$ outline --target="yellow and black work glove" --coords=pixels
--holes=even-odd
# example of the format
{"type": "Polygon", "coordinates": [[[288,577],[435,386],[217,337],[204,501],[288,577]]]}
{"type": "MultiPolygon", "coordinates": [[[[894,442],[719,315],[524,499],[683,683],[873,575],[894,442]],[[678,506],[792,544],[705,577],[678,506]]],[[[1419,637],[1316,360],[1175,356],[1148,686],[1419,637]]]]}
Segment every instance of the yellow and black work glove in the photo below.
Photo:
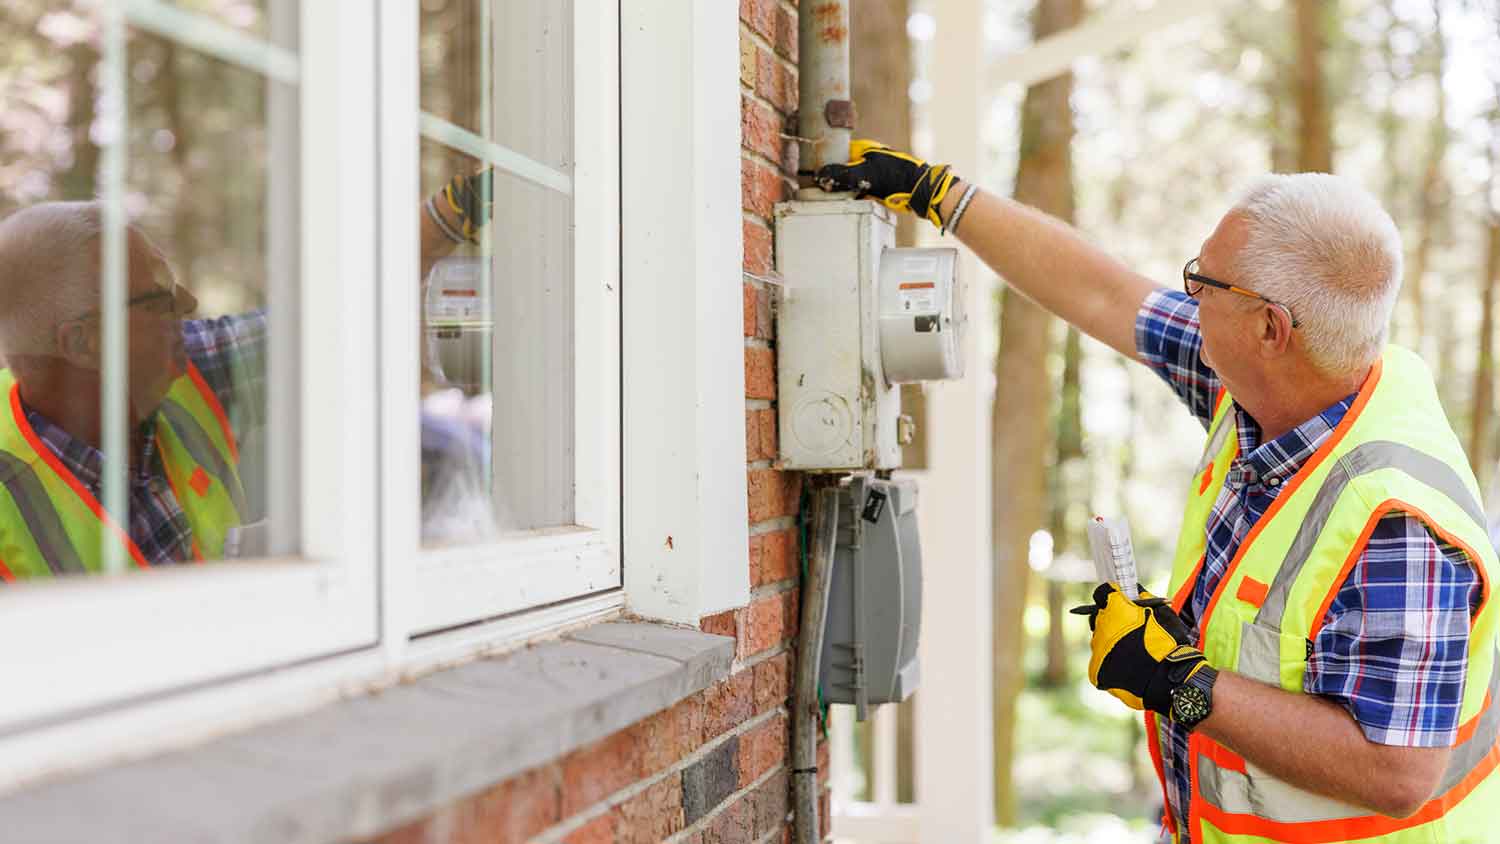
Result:
{"type": "Polygon", "coordinates": [[[490,219],[493,202],[493,176],[491,168],[486,168],[476,173],[455,176],[442,188],[442,194],[449,208],[459,224],[459,233],[471,243],[478,243],[478,232],[490,219]]]}
{"type": "Polygon", "coordinates": [[[846,164],[830,164],[818,169],[815,180],[825,191],[855,191],[858,198],[872,197],[895,211],[909,211],[941,228],[944,221],[939,217],[938,209],[945,196],[957,179],[947,164],[932,165],[909,154],[891,149],[873,140],[857,139],[851,143],[851,160],[846,164]]]}
{"type": "Polygon", "coordinates": [[[1095,590],[1093,604],[1076,607],[1070,612],[1088,615],[1092,636],[1088,676],[1091,683],[1137,710],[1145,709],[1170,717],[1173,690],[1208,664],[1203,653],[1190,645],[1190,633],[1186,625],[1163,599],[1142,590],[1138,599],[1132,602],[1114,583],[1103,583],[1095,590]]]}

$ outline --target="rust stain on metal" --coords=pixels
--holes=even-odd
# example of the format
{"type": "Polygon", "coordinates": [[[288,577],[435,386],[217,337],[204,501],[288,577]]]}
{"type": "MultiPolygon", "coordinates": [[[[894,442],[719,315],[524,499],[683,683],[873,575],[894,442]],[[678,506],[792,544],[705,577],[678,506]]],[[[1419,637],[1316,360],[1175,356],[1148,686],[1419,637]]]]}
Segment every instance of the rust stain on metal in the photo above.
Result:
{"type": "Polygon", "coordinates": [[[857,119],[857,115],[854,103],[850,100],[844,99],[832,99],[825,103],[824,117],[827,125],[834,128],[842,128],[853,129],[857,119]]]}
{"type": "Polygon", "coordinates": [[[813,7],[813,13],[817,37],[825,44],[837,44],[842,43],[848,39],[847,18],[845,10],[845,4],[841,2],[825,2],[813,7]]]}
{"type": "Polygon", "coordinates": [[[674,550],[674,541],[672,535],[667,535],[665,543],[665,547],[669,550],[674,550]]]}
{"type": "Polygon", "coordinates": [[[838,24],[830,24],[830,25],[819,28],[817,34],[819,39],[826,44],[840,44],[847,40],[848,34],[848,30],[844,27],[838,24]]]}

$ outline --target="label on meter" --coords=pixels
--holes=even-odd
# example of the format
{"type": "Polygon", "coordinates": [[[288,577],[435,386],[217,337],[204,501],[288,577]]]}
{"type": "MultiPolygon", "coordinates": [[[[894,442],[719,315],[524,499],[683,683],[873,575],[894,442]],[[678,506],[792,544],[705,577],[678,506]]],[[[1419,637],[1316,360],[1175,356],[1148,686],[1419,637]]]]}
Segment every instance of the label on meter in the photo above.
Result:
{"type": "Polygon", "coordinates": [[[922,313],[937,313],[940,309],[935,281],[902,282],[897,290],[903,312],[922,313]]]}

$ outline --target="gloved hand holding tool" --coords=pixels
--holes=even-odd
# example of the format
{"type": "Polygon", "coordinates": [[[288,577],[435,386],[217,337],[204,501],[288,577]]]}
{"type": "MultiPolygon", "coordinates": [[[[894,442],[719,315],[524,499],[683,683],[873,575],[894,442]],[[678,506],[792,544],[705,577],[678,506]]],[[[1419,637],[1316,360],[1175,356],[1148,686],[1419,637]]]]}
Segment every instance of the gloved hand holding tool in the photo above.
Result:
{"type": "Polygon", "coordinates": [[[830,164],[818,169],[815,179],[825,191],[854,191],[857,198],[873,197],[894,211],[910,211],[943,230],[944,222],[937,211],[947,193],[958,180],[947,164],[932,165],[907,153],[896,151],[873,140],[857,139],[851,142],[851,160],[846,164],[830,164]]]}
{"type": "Polygon", "coordinates": [[[488,167],[475,173],[455,175],[438,194],[428,198],[426,205],[428,215],[443,233],[452,241],[478,244],[478,232],[490,219],[493,203],[493,169],[488,167]],[[445,219],[435,206],[439,195],[456,223],[456,227],[445,219]]]}
{"type": "Polygon", "coordinates": [[[1115,583],[1103,583],[1095,590],[1093,604],[1072,608],[1071,613],[1088,615],[1092,636],[1088,676],[1091,683],[1137,710],[1147,709],[1169,717],[1190,728],[1207,716],[1210,704],[1209,696],[1217,672],[1209,666],[1202,652],[1190,644],[1190,631],[1165,600],[1141,589],[1139,598],[1131,602],[1115,583]],[[1192,689],[1194,693],[1182,694],[1183,689],[1192,689]]]}

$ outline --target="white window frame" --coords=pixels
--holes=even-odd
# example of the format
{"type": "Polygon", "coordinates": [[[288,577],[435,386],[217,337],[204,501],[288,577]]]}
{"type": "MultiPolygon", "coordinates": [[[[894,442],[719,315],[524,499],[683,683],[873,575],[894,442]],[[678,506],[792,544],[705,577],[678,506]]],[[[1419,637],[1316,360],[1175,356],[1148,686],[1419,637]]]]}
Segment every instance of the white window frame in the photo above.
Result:
{"type": "MultiPolygon", "coordinates": [[[[733,4],[680,4],[672,0],[618,0],[619,19],[598,16],[598,0],[576,0],[576,49],[601,58],[576,80],[575,137],[601,139],[611,155],[579,156],[574,181],[607,185],[574,211],[579,229],[619,227],[613,247],[578,256],[576,276],[613,287],[579,304],[581,346],[578,381],[624,417],[613,429],[578,413],[578,464],[612,466],[613,484],[580,490],[575,512],[603,544],[623,534],[625,585],[506,616],[503,580],[516,559],[542,560],[580,549],[579,531],[543,531],[517,542],[470,549],[455,558],[420,550],[414,388],[417,380],[416,286],[417,129],[416,2],[344,0],[303,0],[299,43],[320,46],[300,58],[302,244],[299,329],[289,351],[302,371],[298,395],[280,397],[302,434],[297,512],[305,560],[154,571],[121,580],[94,579],[28,584],[0,596],[0,636],[31,643],[47,630],[45,649],[9,651],[6,695],[54,714],[68,693],[79,706],[52,717],[0,724],[0,792],[40,778],[157,753],[370,691],[479,653],[495,653],[620,614],[684,623],[748,603],[740,228],[737,11],[733,4]],[[491,619],[412,640],[431,623],[435,605],[459,619],[476,611],[491,619]],[[177,625],[196,621],[203,635],[187,643],[170,639],[177,625]],[[481,604],[456,594],[478,582],[497,603],[481,604]],[[623,308],[626,332],[607,317],[623,308]],[[59,691],[18,698],[15,689],[59,691]],[[621,192],[632,199],[620,218],[621,192]]],[[[164,6],[159,0],[121,0],[134,6],[164,6]]],[[[621,551],[616,538],[610,554],[619,572],[621,551]]]]}
{"type": "Polygon", "coordinates": [[[0,779],[56,755],[47,744],[52,726],[95,709],[371,645],[378,639],[374,540],[366,527],[375,514],[374,298],[367,280],[375,275],[371,219],[339,210],[373,205],[374,147],[350,140],[374,131],[374,81],[351,72],[373,60],[374,27],[342,18],[333,3],[304,3],[297,20],[302,45],[327,45],[298,56],[201,16],[184,12],[158,0],[129,0],[118,7],[129,25],[150,29],[228,61],[296,79],[300,92],[301,216],[304,230],[296,290],[299,331],[271,332],[270,354],[285,362],[289,345],[296,349],[297,391],[271,389],[278,410],[289,411],[302,454],[293,483],[300,488],[300,554],[279,560],[153,570],[132,575],[10,584],[0,596],[0,640],[14,643],[5,661],[6,693],[0,697],[0,779]],[[338,319],[314,320],[307,314],[340,314],[338,319]]]}
{"type": "Polygon", "coordinates": [[[389,563],[384,570],[388,588],[386,634],[398,639],[494,620],[532,608],[613,590],[616,607],[621,580],[620,525],[620,417],[619,150],[613,139],[619,136],[618,0],[575,0],[573,7],[573,172],[561,173],[419,110],[417,83],[419,17],[416,4],[387,4],[382,11],[381,185],[382,235],[381,447],[383,464],[382,539],[389,563]],[[416,390],[419,360],[417,332],[404,327],[420,325],[415,214],[421,200],[417,172],[419,133],[530,181],[570,193],[573,203],[573,338],[572,371],[574,525],[539,529],[476,543],[433,549],[421,547],[416,390]]]}

